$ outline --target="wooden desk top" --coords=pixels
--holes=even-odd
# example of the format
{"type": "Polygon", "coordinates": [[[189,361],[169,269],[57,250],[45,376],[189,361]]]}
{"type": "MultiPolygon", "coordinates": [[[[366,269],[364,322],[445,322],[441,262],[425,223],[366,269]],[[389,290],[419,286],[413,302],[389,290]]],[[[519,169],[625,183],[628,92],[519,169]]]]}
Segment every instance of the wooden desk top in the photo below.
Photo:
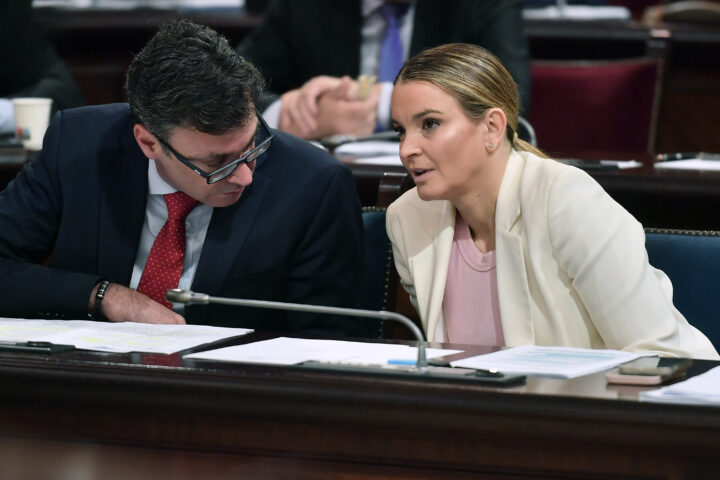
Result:
{"type": "MultiPolygon", "coordinates": [[[[214,363],[192,364],[176,355],[110,354],[77,351],[48,357],[0,353],[0,449],[14,453],[7,466],[44,455],[54,459],[54,450],[80,456],[73,468],[84,462],[96,468],[104,467],[101,478],[114,478],[112,472],[123,472],[126,478],[150,478],[148,471],[175,466],[181,456],[188,470],[229,479],[233,475],[265,472],[261,478],[479,478],[511,478],[620,478],[712,478],[720,465],[720,408],[653,404],[636,400],[641,387],[615,387],[606,385],[602,373],[571,380],[531,378],[524,385],[501,388],[434,381],[391,379],[370,376],[299,371],[281,367],[214,363]],[[128,459],[122,465],[111,467],[118,457],[128,459]],[[214,457],[224,468],[212,468],[214,457]],[[119,446],[115,455],[108,446],[119,446]]],[[[714,362],[695,361],[691,376],[714,366],[714,362]]],[[[471,347],[467,355],[489,351],[481,347],[471,347]]],[[[268,338],[254,333],[240,342],[268,338]]]]}

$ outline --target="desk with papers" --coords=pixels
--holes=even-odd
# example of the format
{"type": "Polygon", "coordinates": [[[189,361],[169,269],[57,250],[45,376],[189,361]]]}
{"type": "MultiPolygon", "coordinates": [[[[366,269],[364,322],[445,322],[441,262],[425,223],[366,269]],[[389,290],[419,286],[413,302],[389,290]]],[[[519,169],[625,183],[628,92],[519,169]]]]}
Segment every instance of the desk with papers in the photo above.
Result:
{"type": "MultiPolygon", "coordinates": [[[[0,351],[0,457],[6,478],[76,478],[81,471],[89,478],[119,479],[172,478],[291,478],[458,479],[481,478],[715,478],[720,468],[720,407],[642,402],[638,396],[649,388],[606,384],[603,372],[566,379],[529,376],[524,384],[500,387],[473,384],[303,370],[286,366],[183,359],[185,354],[210,348],[206,346],[171,354],[73,351],[50,355],[24,354],[0,351]]],[[[434,343],[429,347],[461,350],[444,358],[452,361],[492,352],[492,348],[434,343]]],[[[213,349],[273,339],[278,336],[255,332],[215,342],[213,349]]],[[[717,362],[695,361],[688,375],[695,376],[717,366],[717,362]]]]}

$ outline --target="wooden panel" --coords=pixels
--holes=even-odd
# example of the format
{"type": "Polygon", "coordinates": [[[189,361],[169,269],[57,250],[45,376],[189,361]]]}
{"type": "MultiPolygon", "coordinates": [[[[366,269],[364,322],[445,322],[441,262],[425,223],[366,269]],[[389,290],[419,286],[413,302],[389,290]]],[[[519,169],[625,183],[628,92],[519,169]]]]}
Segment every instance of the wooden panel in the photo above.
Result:
{"type": "MultiPolygon", "coordinates": [[[[0,443],[2,452],[17,452],[3,466],[24,469],[27,458],[47,458],[68,469],[68,459],[85,452],[78,465],[95,462],[106,467],[112,460],[127,460],[117,469],[129,478],[147,478],[159,469],[175,467],[220,478],[224,472],[284,474],[294,478],[465,478],[594,478],[676,479],[691,478],[703,468],[706,476],[720,468],[720,416],[717,408],[638,403],[639,386],[617,390],[605,385],[602,373],[572,380],[530,379],[522,386],[498,388],[421,380],[394,380],[369,376],[312,373],[271,367],[187,363],[182,367],[163,367],[162,356],[105,355],[76,352],[47,359],[0,354],[0,443]],[[147,367],[136,363],[141,358],[159,360],[147,367]],[[53,449],[67,454],[54,457],[53,449]]],[[[716,364],[696,361],[691,376],[716,364]]],[[[466,355],[489,350],[474,347],[466,355]]]]}

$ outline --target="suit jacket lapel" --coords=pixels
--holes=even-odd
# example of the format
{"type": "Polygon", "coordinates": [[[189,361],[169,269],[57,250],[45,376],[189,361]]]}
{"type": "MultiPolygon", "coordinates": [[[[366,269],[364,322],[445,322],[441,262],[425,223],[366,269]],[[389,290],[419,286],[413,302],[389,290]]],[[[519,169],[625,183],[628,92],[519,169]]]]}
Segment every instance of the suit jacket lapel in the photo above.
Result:
{"type": "Polygon", "coordinates": [[[521,214],[520,196],[520,183],[525,162],[520,155],[513,151],[508,162],[499,193],[496,210],[496,253],[498,296],[503,331],[506,345],[518,345],[534,343],[534,325],[530,303],[530,297],[521,232],[518,231],[521,214]]]}
{"type": "MultiPolygon", "coordinates": [[[[232,206],[214,209],[198,264],[192,287],[194,291],[212,294],[220,291],[230,271],[234,265],[241,261],[240,256],[243,246],[251,231],[251,227],[260,211],[260,207],[267,190],[271,182],[270,178],[257,171],[253,177],[253,183],[244,193],[239,202],[232,206]]],[[[191,308],[194,323],[205,323],[208,312],[207,308],[191,308]]]]}
{"type": "Polygon", "coordinates": [[[147,182],[148,160],[137,145],[130,129],[122,141],[122,148],[120,152],[106,154],[99,167],[101,182],[100,186],[99,233],[98,272],[113,282],[129,285],[146,209],[148,187],[147,182]]]}

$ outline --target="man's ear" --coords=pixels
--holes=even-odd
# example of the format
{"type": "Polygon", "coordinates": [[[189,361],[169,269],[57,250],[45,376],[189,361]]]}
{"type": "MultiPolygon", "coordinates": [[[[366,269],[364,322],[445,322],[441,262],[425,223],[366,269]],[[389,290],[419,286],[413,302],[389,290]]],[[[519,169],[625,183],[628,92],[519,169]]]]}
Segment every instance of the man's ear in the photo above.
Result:
{"type": "Polygon", "coordinates": [[[496,146],[500,145],[505,137],[507,122],[506,116],[503,110],[499,108],[491,108],[486,113],[484,120],[487,132],[487,143],[496,146]]]}
{"type": "Polygon", "coordinates": [[[133,132],[137,143],[147,158],[156,159],[158,154],[163,150],[157,138],[151,133],[141,124],[135,124],[133,128],[133,132]]]}

